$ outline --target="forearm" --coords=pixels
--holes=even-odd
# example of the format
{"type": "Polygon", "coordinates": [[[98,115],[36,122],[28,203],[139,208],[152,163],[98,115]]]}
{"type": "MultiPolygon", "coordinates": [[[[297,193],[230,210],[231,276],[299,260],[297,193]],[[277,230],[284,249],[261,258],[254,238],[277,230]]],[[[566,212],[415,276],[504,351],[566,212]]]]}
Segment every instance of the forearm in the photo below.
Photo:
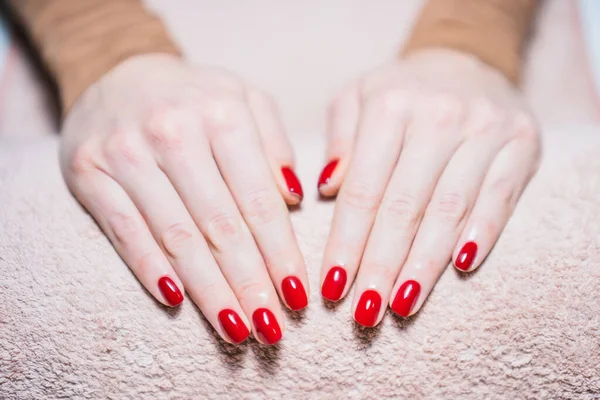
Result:
{"type": "Polygon", "coordinates": [[[39,52],[43,61],[56,81],[60,94],[63,111],[67,111],[86,88],[119,63],[133,55],[158,52],[179,54],[177,47],[169,37],[160,20],[146,10],[140,0],[8,0],[8,4],[15,13],[39,52]]]}
{"type": "Polygon", "coordinates": [[[501,72],[514,83],[518,83],[523,59],[522,54],[536,11],[541,0],[428,0],[402,53],[407,55],[424,48],[437,47],[451,48],[472,54],[501,72]]]}

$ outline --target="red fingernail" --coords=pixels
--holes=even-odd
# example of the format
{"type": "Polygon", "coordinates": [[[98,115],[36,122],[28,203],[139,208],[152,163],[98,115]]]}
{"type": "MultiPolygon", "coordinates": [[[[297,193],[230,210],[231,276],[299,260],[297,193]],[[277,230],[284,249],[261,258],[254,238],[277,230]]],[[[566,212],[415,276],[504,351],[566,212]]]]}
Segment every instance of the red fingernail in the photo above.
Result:
{"type": "Polygon", "coordinates": [[[180,291],[176,284],[170,278],[165,276],[159,279],[158,284],[159,289],[164,297],[171,306],[176,306],[180,304],[183,300],[183,296],[180,291]]]}
{"type": "Polygon", "coordinates": [[[336,266],[331,268],[327,274],[322,286],[322,296],[327,299],[331,301],[336,301],[340,299],[343,293],[346,283],[347,277],[346,272],[341,266],[336,266]]]}
{"type": "Polygon", "coordinates": [[[375,326],[382,302],[381,297],[375,290],[366,290],[361,296],[357,305],[354,318],[360,324],[366,327],[371,327],[375,326]]]}
{"type": "Polygon", "coordinates": [[[275,343],[281,339],[282,335],[280,327],[273,313],[269,310],[265,308],[258,308],[253,314],[253,322],[260,340],[262,342],[270,345],[275,343]]]}
{"type": "Polygon", "coordinates": [[[318,188],[328,183],[339,161],[340,160],[333,160],[326,165],[322,171],[318,181],[318,188]]]}
{"type": "Polygon", "coordinates": [[[412,280],[408,280],[401,285],[399,289],[393,302],[391,307],[394,312],[403,317],[408,317],[418,297],[421,290],[420,284],[416,281],[412,280]]]}
{"type": "Polygon", "coordinates": [[[250,332],[247,327],[238,314],[234,311],[230,309],[224,309],[218,314],[218,318],[221,325],[223,329],[228,337],[233,343],[238,344],[244,341],[248,337],[250,332]]]}
{"type": "Polygon", "coordinates": [[[291,168],[287,167],[283,167],[281,170],[289,190],[292,193],[299,196],[301,200],[303,197],[303,192],[301,184],[299,180],[291,168]]]}
{"type": "Polygon", "coordinates": [[[477,246],[475,242],[467,242],[462,248],[459,253],[455,261],[455,266],[459,269],[463,271],[469,270],[476,256],[477,252],[477,246]]]}
{"type": "Polygon", "coordinates": [[[289,276],[283,280],[281,285],[283,294],[286,302],[291,309],[296,311],[301,309],[307,306],[308,302],[306,292],[301,281],[297,277],[293,276],[289,276]]]}

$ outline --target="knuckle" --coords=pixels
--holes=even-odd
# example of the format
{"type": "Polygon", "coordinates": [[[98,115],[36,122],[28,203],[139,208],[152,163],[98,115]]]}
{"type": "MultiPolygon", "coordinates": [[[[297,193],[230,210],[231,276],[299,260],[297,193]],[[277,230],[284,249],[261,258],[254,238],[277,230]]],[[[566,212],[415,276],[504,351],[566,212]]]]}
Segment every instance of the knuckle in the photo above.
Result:
{"type": "Polygon", "coordinates": [[[206,235],[210,245],[217,251],[220,252],[239,244],[243,236],[242,229],[242,223],[237,219],[225,213],[219,213],[209,219],[206,226],[206,235]]]}
{"type": "Polygon", "coordinates": [[[149,161],[148,157],[142,149],[138,140],[128,131],[117,129],[110,134],[105,147],[105,157],[112,165],[119,165],[123,163],[130,166],[141,165],[145,164],[149,161]]]}
{"type": "Polygon", "coordinates": [[[400,89],[385,89],[387,90],[382,90],[372,93],[368,101],[373,106],[388,114],[396,114],[405,112],[409,108],[410,102],[410,95],[406,90],[400,89]]]}
{"type": "Polygon", "coordinates": [[[365,269],[368,270],[370,275],[378,277],[381,280],[385,282],[393,282],[397,277],[399,265],[395,265],[393,261],[380,256],[381,257],[372,258],[365,262],[364,265],[365,269]]]}
{"type": "Polygon", "coordinates": [[[194,236],[193,229],[185,223],[176,223],[167,228],[161,236],[160,241],[162,246],[169,255],[174,258],[178,258],[183,252],[194,248],[194,236]]]}
{"type": "Polygon", "coordinates": [[[385,201],[383,207],[384,219],[390,218],[395,225],[399,222],[405,225],[410,225],[417,224],[421,219],[423,211],[419,205],[417,198],[413,195],[407,193],[395,194],[391,199],[385,201]]]}
{"type": "Polygon", "coordinates": [[[204,123],[208,131],[215,132],[229,131],[234,127],[239,125],[244,114],[245,106],[244,102],[229,95],[215,95],[203,101],[201,109],[204,123]]]}
{"type": "Polygon", "coordinates": [[[539,142],[540,132],[538,125],[534,118],[530,115],[524,112],[520,112],[514,117],[514,121],[515,131],[517,136],[526,140],[530,140],[533,142],[539,142]]]}
{"type": "Polygon", "coordinates": [[[378,208],[380,201],[380,197],[373,186],[359,181],[352,181],[342,187],[342,192],[339,200],[353,208],[370,211],[374,211],[378,208]]]}
{"type": "Polygon", "coordinates": [[[149,272],[153,270],[157,265],[157,261],[159,260],[159,256],[153,252],[149,252],[151,253],[146,253],[137,258],[137,262],[132,265],[132,269],[134,269],[134,273],[139,274],[144,274],[148,271],[149,272]]]}
{"type": "Polygon", "coordinates": [[[482,99],[477,101],[476,101],[471,110],[470,119],[470,127],[473,134],[478,136],[485,135],[489,133],[496,133],[499,128],[505,125],[507,116],[505,110],[486,99],[482,99]]]}
{"type": "Polygon", "coordinates": [[[253,223],[257,223],[261,225],[266,225],[276,220],[281,209],[281,199],[276,192],[265,188],[260,188],[247,193],[246,197],[248,212],[247,210],[248,219],[253,223]]]}
{"type": "Polygon", "coordinates": [[[154,108],[149,114],[144,127],[144,131],[152,143],[161,148],[173,149],[181,146],[184,139],[185,132],[182,112],[171,107],[154,108]]]}
{"type": "Polygon", "coordinates": [[[210,296],[214,293],[223,293],[224,289],[226,289],[222,285],[215,281],[204,280],[200,282],[194,282],[194,284],[198,285],[196,288],[197,292],[202,294],[203,297],[206,298],[210,296]]]}
{"type": "Polygon", "coordinates": [[[446,221],[456,223],[457,225],[463,222],[466,217],[468,210],[468,203],[464,196],[456,193],[449,192],[442,195],[436,200],[433,201],[432,208],[432,212],[435,216],[440,217],[446,221]]]}
{"type": "Polygon", "coordinates": [[[69,165],[71,171],[76,174],[83,174],[92,170],[96,168],[96,164],[94,160],[94,153],[89,147],[84,145],[79,147],[73,151],[69,165]]]}
{"type": "Polygon", "coordinates": [[[238,299],[239,299],[242,304],[250,299],[255,298],[262,293],[266,292],[265,285],[253,277],[247,277],[242,279],[235,285],[234,290],[238,299]]]}
{"type": "Polygon", "coordinates": [[[425,99],[425,107],[421,109],[424,114],[423,116],[427,118],[431,118],[433,122],[436,126],[452,126],[458,124],[465,118],[466,112],[466,106],[463,100],[459,97],[453,94],[447,93],[435,93],[425,99]]]}
{"type": "Polygon", "coordinates": [[[113,215],[109,218],[108,223],[113,234],[114,239],[116,240],[118,245],[125,247],[133,240],[139,236],[143,226],[142,221],[134,216],[118,213],[113,215]]]}
{"type": "Polygon", "coordinates": [[[491,186],[491,192],[495,199],[505,206],[511,207],[516,204],[518,193],[518,191],[513,181],[507,178],[501,178],[494,181],[491,186]]]}

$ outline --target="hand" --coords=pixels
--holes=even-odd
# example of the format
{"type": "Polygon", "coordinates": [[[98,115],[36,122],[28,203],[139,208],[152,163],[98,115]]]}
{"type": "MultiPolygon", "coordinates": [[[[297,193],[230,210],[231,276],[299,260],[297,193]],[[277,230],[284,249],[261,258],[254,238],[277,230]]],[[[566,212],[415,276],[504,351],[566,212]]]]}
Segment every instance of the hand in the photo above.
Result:
{"type": "Polygon", "coordinates": [[[356,275],[353,308],[354,319],[365,327],[379,324],[385,311],[385,300],[398,315],[406,317],[418,311],[451,259],[460,271],[472,271],[480,265],[494,245],[528,182],[537,169],[540,157],[540,140],[536,123],[524,105],[520,93],[499,73],[469,55],[449,50],[423,50],[405,59],[379,69],[352,84],[339,95],[331,107],[328,154],[329,163],[322,173],[319,183],[320,194],[331,196],[339,192],[332,226],[325,253],[321,276],[323,297],[335,301],[346,295],[356,275]]]}
{"type": "Polygon", "coordinates": [[[118,66],[87,90],[67,116],[62,137],[61,164],[66,182],[76,197],[89,211],[142,284],[161,303],[174,306],[183,301],[183,287],[224,340],[236,343],[243,341],[252,327],[255,337],[262,343],[272,344],[281,338],[284,320],[277,293],[292,310],[306,306],[308,284],[304,263],[292,229],[286,204],[298,204],[302,198],[302,189],[293,172],[293,154],[272,101],[222,70],[194,67],[172,56],[156,54],[132,57],[118,66]]]}

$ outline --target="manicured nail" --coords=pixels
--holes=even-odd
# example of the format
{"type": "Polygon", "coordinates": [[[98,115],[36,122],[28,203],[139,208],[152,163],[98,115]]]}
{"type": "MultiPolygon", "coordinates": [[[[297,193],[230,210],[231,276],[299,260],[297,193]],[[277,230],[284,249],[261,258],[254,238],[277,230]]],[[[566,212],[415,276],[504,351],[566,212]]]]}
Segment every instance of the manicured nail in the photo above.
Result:
{"type": "Polygon", "coordinates": [[[318,188],[328,183],[339,161],[340,160],[333,160],[326,165],[322,171],[318,181],[318,188]]]}
{"type": "Polygon", "coordinates": [[[238,314],[234,311],[230,309],[224,309],[218,314],[218,318],[221,325],[225,333],[228,337],[234,344],[238,344],[244,341],[249,335],[249,330],[243,321],[238,314]]]}
{"type": "Polygon", "coordinates": [[[471,241],[466,243],[462,248],[459,253],[455,261],[455,266],[459,269],[463,271],[469,270],[476,256],[477,252],[477,244],[471,241]]]}
{"type": "Polygon", "coordinates": [[[283,294],[286,302],[291,309],[296,311],[301,309],[307,306],[308,302],[306,292],[301,281],[297,277],[293,276],[289,276],[283,280],[281,285],[283,294]]]}
{"type": "Polygon", "coordinates": [[[341,266],[336,266],[331,268],[327,274],[322,286],[322,296],[327,299],[331,301],[336,301],[340,299],[343,293],[346,284],[347,278],[346,272],[341,266]]]}
{"type": "Polygon", "coordinates": [[[391,307],[394,312],[399,315],[405,318],[409,316],[414,305],[418,297],[421,290],[420,284],[416,281],[412,280],[408,280],[401,285],[395,297],[391,307]]]}
{"type": "Polygon", "coordinates": [[[281,339],[282,335],[280,327],[273,313],[269,310],[265,308],[259,308],[253,312],[253,322],[258,335],[258,339],[262,342],[270,345],[275,343],[281,339]]]}
{"type": "Polygon", "coordinates": [[[302,199],[303,197],[303,192],[301,184],[299,180],[296,175],[291,168],[287,167],[283,167],[281,170],[287,185],[290,192],[298,196],[302,199]]]}
{"type": "Polygon", "coordinates": [[[371,327],[375,326],[382,302],[381,297],[377,291],[373,290],[366,290],[361,296],[357,305],[354,317],[358,323],[366,327],[371,327]]]}
{"type": "Polygon", "coordinates": [[[180,304],[183,300],[183,296],[180,291],[176,284],[170,278],[165,276],[159,279],[158,284],[159,289],[166,300],[170,305],[174,307],[180,304]]]}

